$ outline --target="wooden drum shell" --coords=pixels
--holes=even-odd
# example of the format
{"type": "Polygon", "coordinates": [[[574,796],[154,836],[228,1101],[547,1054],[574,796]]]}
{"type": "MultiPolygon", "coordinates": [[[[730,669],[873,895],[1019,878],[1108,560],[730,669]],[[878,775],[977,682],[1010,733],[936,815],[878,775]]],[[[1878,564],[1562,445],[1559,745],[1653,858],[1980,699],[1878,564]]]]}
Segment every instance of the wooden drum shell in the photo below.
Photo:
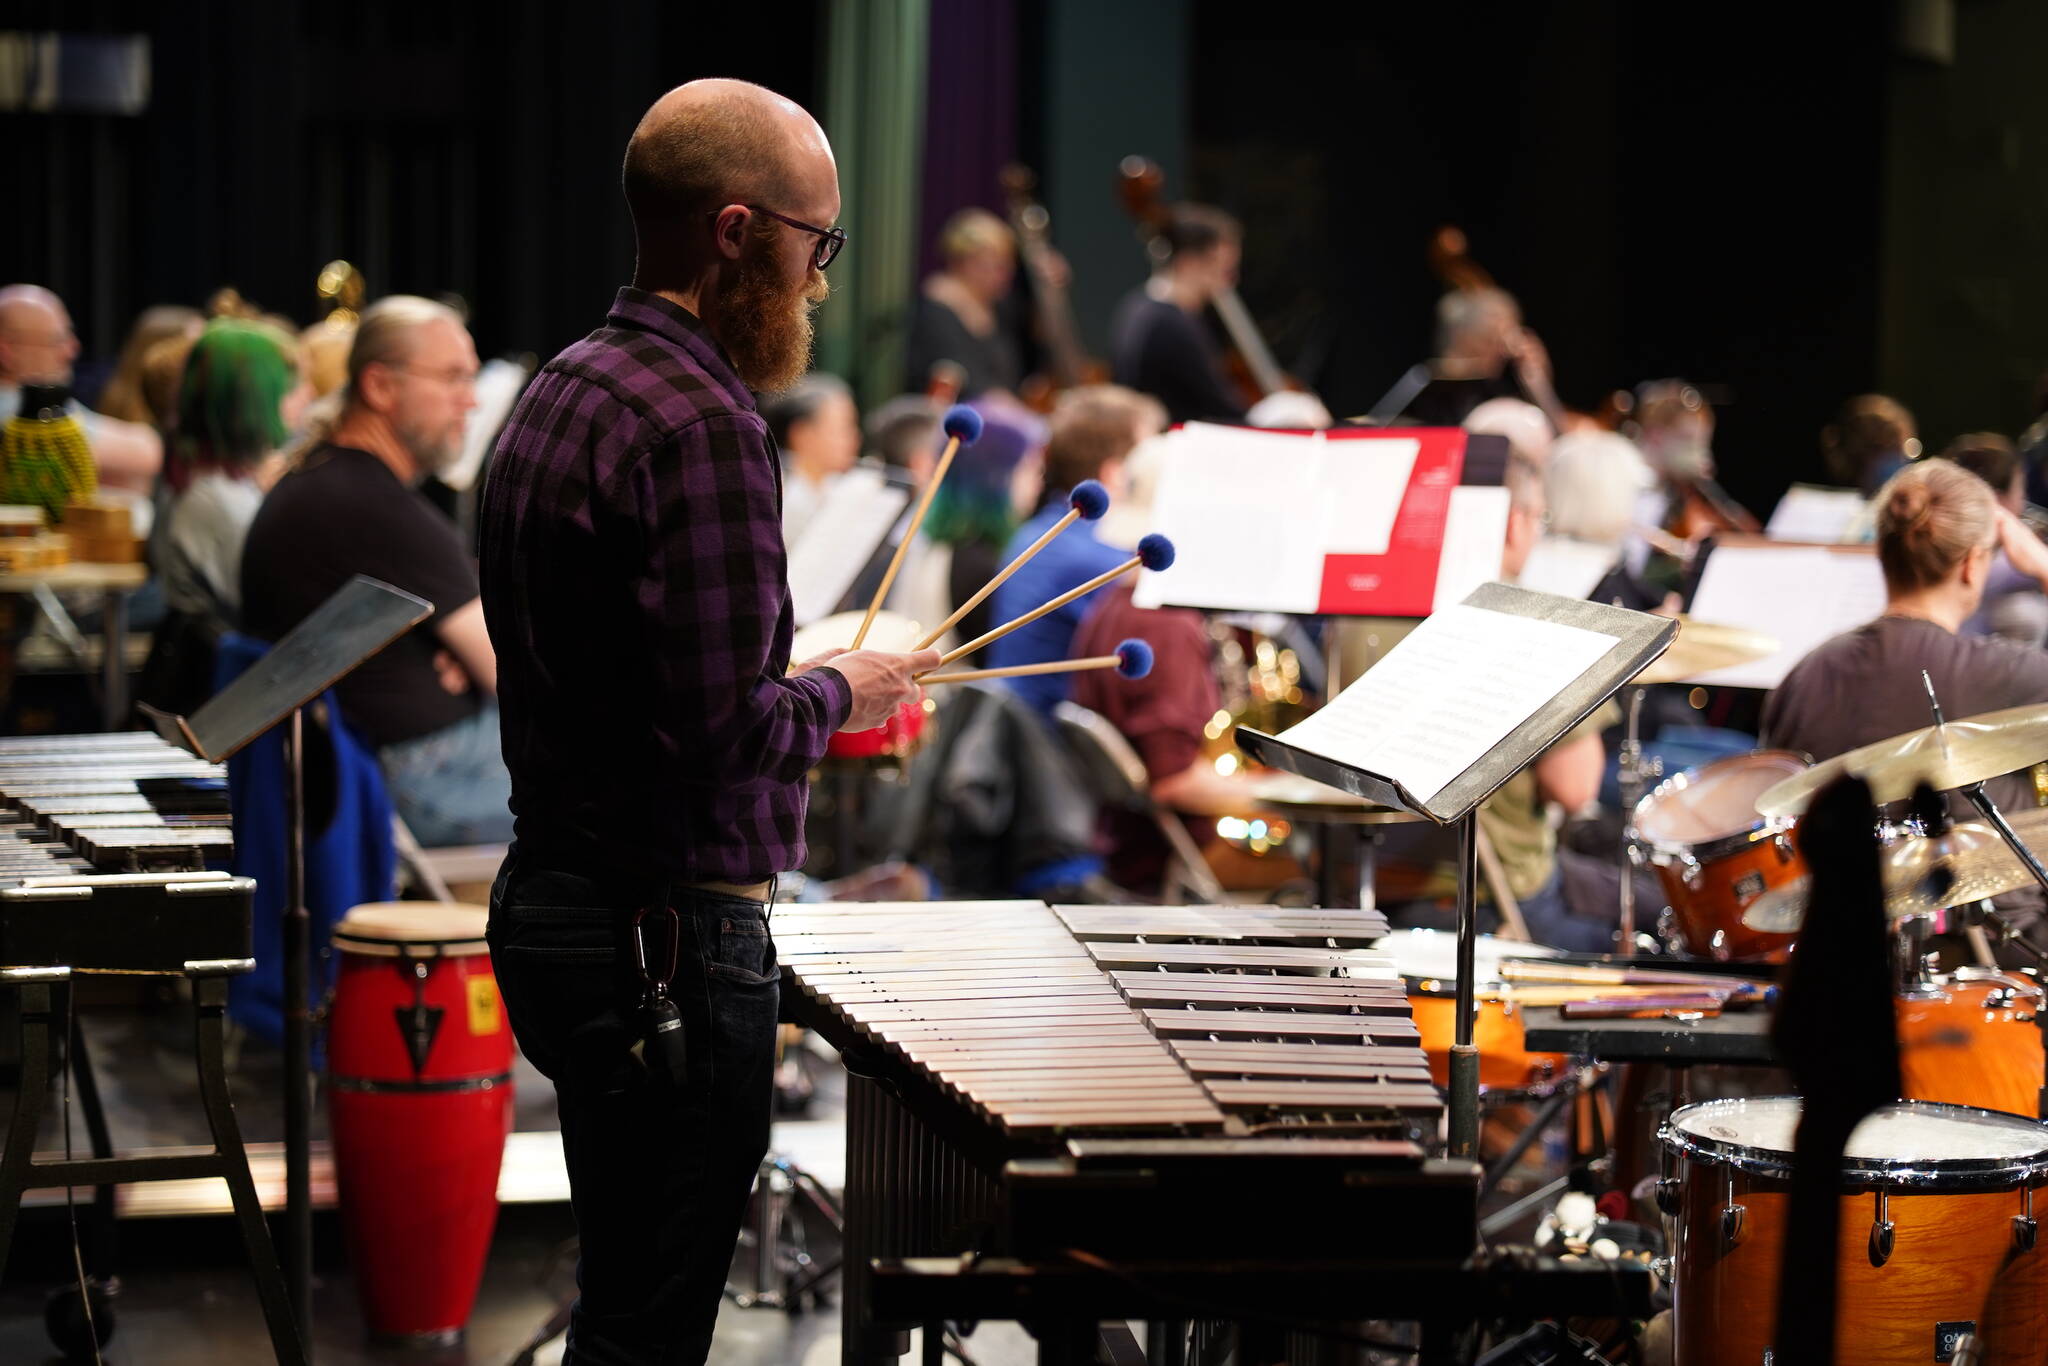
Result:
{"type": "Polygon", "coordinates": [[[2035,1117],[2044,1074],[2043,1043],[2035,1017],[2043,1001],[2040,986],[2016,974],[1965,969],[1937,980],[1937,995],[1895,997],[1903,1094],[1908,1099],[1945,1102],[2035,1117]]]}

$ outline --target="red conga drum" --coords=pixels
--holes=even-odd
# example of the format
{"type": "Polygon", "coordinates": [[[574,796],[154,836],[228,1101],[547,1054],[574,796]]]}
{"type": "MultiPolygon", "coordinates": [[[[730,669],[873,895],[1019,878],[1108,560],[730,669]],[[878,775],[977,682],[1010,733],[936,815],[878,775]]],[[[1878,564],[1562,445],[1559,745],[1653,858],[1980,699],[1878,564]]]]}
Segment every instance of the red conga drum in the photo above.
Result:
{"type": "Polygon", "coordinates": [[[351,910],[332,935],[340,963],[329,1027],[330,1119],[340,1210],[361,1302],[373,1338],[386,1342],[449,1343],[459,1339],[476,1295],[495,1224],[499,1170],[512,1118],[512,1039],[486,947],[484,908],[418,902],[363,905],[351,910]]]}

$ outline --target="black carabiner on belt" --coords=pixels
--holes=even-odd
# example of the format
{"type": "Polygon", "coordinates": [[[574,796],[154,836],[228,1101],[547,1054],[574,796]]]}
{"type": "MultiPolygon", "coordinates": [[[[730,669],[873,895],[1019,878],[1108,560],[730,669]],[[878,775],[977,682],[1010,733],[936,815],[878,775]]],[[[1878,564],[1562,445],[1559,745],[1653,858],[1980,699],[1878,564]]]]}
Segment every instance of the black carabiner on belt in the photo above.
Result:
{"type": "Polygon", "coordinates": [[[651,1072],[681,1089],[687,1079],[687,1059],[683,1018],[669,991],[679,962],[681,930],[680,918],[674,907],[643,907],[633,916],[632,931],[635,960],[642,988],[639,1010],[643,1034],[634,1051],[651,1072]],[[666,954],[658,972],[651,964],[648,942],[649,919],[664,915],[667,921],[666,954]]]}

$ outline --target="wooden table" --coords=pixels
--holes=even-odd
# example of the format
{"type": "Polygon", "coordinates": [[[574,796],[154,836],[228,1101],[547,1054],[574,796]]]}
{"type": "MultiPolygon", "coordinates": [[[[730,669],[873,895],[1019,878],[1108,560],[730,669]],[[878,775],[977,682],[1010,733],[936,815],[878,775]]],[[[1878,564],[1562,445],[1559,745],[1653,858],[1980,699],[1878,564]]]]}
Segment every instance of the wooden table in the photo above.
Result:
{"type": "Polygon", "coordinates": [[[128,599],[148,582],[149,568],[143,563],[110,564],[77,561],[48,569],[0,573],[0,593],[32,595],[42,588],[55,592],[98,592],[101,596],[103,723],[106,730],[115,731],[126,726],[128,709],[125,639],[127,635],[128,599]]]}

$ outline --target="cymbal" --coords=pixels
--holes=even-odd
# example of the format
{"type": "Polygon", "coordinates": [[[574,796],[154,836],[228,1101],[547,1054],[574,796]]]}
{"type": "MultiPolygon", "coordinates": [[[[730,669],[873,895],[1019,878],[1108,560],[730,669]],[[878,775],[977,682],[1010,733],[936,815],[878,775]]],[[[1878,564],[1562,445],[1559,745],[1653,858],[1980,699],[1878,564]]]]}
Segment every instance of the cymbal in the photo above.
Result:
{"type": "Polygon", "coordinates": [[[1800,814],[1814,794],[1845,773],[1857,776],[1871,785],[1873,800],[1880,804],[1907,799],[1921,780],[1938,791],[1949,791],[2012,772],[2048,758],[2048,705],[2037,704],[2001,710],[1912,731],[1846,752],[1791,777],[1764,792],[1757,800],[1756,811],[1765,816],[1787,816],[1800,814]]]}
{"type": "MultiPolygon", "coordinates": [[[[1968,904],[2033,884],[2032,875],[1993,829],[1979,822],[1958,823],[1945,837],[1912,838],[1884,852],[1881,870],[1886,891],[1886,914],[1892,919],[1968,904]]],[[[1810,879],[1804,877],[1765,893],[1743,911],[1742,920],[1746,927],[1772,933],[1795,933],[1801,928],[1810,892],[1810,879]]],[[[2032,848],[2029,829],[2015,825],[2015,831],[2032,848]]],[[[2039,820],[2028,824],[2039,831],[2039,820]]]]}
{"type": "Polygon", "coordinates": [[[1781,648],[1778,639],[1742,628],[1703,622],[1688,616],[1679,616],[1680,631],[1670,647],[1631,681],[1642,686],[1679,682],[1716,669],[1733,666],[1769,656],[1781,648]]]}

